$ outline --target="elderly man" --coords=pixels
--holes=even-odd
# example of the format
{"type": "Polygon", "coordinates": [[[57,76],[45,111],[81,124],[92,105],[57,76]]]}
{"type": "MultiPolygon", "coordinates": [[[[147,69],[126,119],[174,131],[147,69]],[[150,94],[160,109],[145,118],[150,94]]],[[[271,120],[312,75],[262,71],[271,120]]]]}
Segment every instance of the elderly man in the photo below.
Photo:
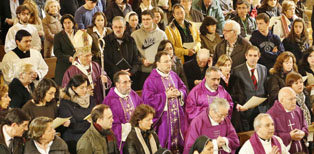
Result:
{"type": "Polygon", "coordinates": [[[96,106],[95,106],[91,112],[91,116],[92,122],[90,127],[82,136],[79,140],[77,144],[77,154],[90,154],[95,153],[96,150],[98,152],[96,153],[111,154],[119,154],[119,152],[117,148],[117,145],[116,140],[112,131],[113,115],[111,110],[108,105],[101,104],[96,106]]]}
{"type": "Polygon", "coordinates": [[[209,138],[213,139],[214,149],[216,153],[224,154],[229,153],[235,153],[236,149],[240,146],[239,140],[235,130],[231,123],[229,118],[226,118],[230,109],[230,105],[229,105],[228,101],[222,98],[217,98],[213,100],[213,101],[206,110],[202,111],[198,116],[193,119],[186,133],[184,152],[183,154],[188,154],[190,149],[197,138],[202,135],[208,136],[209,138]]]}
{"type": "Polygon", "coordinates": [[[206,71],[206,75],[202,82],[192,89],[187,98],[186,104],[185,108],[187,117],[189,123],[203,111],[205,111],[215,98],[223,98],[227,100],[229,104],[228,118],[231,119],[231,117],[233,109],[233,102],[231,97],[227,91],[220,85],[219,86],[220,80],[220,72],[219,68],[212,66],[214,67],[209,67],[206,71]]]}
{"type": "Polygon", "coordinates": [[[241,64],[245,62],[245,53],[248,49],[251,44],[250,42],[240,36],[241,31],[240,30],[240,24],[233,20],[227,20],[225,24],[223,30],[224,40],[221,41],[216,47],[213,59],[215,63],[222,54],[226,54],[226,55],[230,56],[233,62],[232,64],[232,68],[241,64]]]}
{"type": "Polygon", "coordinates": [[[115,136],[117,139],[118,146],[121,152],[123,148],[123,144],[126,139],[126,138],[131,130],[131,126],[129,122],[132,114],[135,109],[138,105],[142,104],[142,99],[138,96],[136,92],[131,89],[131,86],[132,82],[130,78],[129,73],[124,71],[119,71],[118,73],[117,71],[113,77],[113,80],[116,87],[111,88],[108,94],[102,103],[108,105],[113,112],[113,116],[114,120],[113,125],[113,129],[115,136]]]}
{"type": "Polygon", "coordinates": [[[201,82],[205,76],[206,68],[207,70],[208,66],[211,66],[211,58],[209,52],[209,50],[205,49],[200,49],[196,56],[196,58],[191,59],[193,60],[188,61],[183,64],[184,71],[187,77],[188,85],[188,86],[190,89],[190,90],[201,82]]]}
{"type": "Polygon", "coordinates": [[[251,136],[249,140],[245,142],[241,149],[240,148],[239,154],[251,154],[255,153],[256,154],[260,153],[267,154],[271,153],[276,154],[276,153],[285,154],[289,154],[287,147],[284,145],[282,139],[275,135],[274,134],[275,131],[274,122],[269,114],[261,113],[255,118],[254,123],[254,127],[255,133],[251,136]]]}
{"type": "Polygon", "coordinates": [[[156,130],[159,137],[160,142],[161,146],[171,150],[174,153],[182,153],[184,141],[183,134],[185,131],[185,118],[183,108],[184,103],[187,95],[187,91],[186,87],[183,82],[176,73],[171,70],[172,61],[170,55],[166,52],[158,52],[155,59],[157,68],[152,70],[151,74],[149,76],[146,80],[144,84],[142,97],[145,104],[152,106],[156,110],[156,114],[154,118],[154,125],[156,130]]]}
{"type": "Polygon", "coordinates": [[[279,100],[275,101],[274,105],[269,109],[267,113],[273,118],[275,126],[275,135],[279,136],[283,141],[283,142],[288,148],[290,153],[294,153],[303,152],[308,153],[308,149],[305,142],[304,138],[307,136],[308,132],[307,124],[302,111],[296,104],[296,94],[292,88],[288,87],[284,87],[279,91],[278,98],[279,100]]]}
{"type": "Polygon", "coordinates": [[[11,109],[7,114],[4,120],[4,124],[1,125],[0,130],[0,153],[3,154],[23,154],[24,145],[25,139],[22,137],[24,132],[28,130],[28,126],[30,119],[30,117],[20,109],[11,109]]]}

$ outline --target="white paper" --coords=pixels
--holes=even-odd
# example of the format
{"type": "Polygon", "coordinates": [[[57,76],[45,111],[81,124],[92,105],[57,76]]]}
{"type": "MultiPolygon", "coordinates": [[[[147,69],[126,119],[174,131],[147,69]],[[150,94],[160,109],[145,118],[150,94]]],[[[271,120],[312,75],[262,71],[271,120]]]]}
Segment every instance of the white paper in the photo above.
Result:
{"type": "Polygon", "coordinates": [[[121,126],[122,124],[122,135],[121,139],[122,141],[126,141],[126,139],[132,128],[132,127],[130,123],[127,123],[123,124],[122,122],[121,126]]]}
{"type": "Polygon", "coordinates": [[[302,79],[304,83],[307,79],[309,77],[307,76],[303,76],[302,79]]]}
{"type": "Polygon", "coordinates": [[[267,98],[263,98],[254,96],[250,98],[243,106],[244,107],[249,108],[247,109],[253,108],[264,102],[267,98]]]}
{"type": "Polygon", "coordinates": [[[56,128],[62,125],[67,121],[72,118],[70,117],[66,118],[62,118],[58,117],[54,119],[52,123],[52,127],[55,128],[56,128]]]}
{"type": "Polygon", "coordinates": [[[311,96],[314,95],[314,89],[312,87],[310,94],[311,96]]]}
{"type": "Polygon", "coordinates": [[[308,142],[313,141],[314,133],[313,132],[309,132],[307,139],[307,141],[310,141],[308,142]]]}
{"type": "Polygon", "coordinates": [[[202,22],[192,22],[193,25],[195,29],[199,30],[202,24],[202,22]]]}
{"type": "Polygon", "coordinates": [[[183,46],[184,48],[189,49],[194,49],[197,45],[198,42],[192,42],[188,43],[184,43],[183,46]]]}

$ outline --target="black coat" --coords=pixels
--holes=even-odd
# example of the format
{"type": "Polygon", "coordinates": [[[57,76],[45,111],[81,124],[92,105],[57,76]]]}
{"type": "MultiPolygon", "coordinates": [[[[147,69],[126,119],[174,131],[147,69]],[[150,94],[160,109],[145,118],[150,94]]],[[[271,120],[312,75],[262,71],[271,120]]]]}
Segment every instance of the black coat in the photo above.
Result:
{"type": "MultiPolygon", "coordinates": [[[[24,145],[25,141],[23,138],[19,137],[14,137],[13,142],[13,153],[11,154],[23,154],[24,145]]],[[[3,131],[3,125],[1,125],[0,130],[0,154],[10,154],[9,148],[8,147],[5,142],[3,131]]]]}
{"type": "MultiPolygon", "coordinates": [[[[123,148],[123,154],[145,154],[145,152],[138,138],[134,128],[133,127],[130,133],[129,133],[127,138],[125,142],[125,144],[123,148]]],[[[152,134],[154,138],[157,145],[157,151],[160,147],[160,143],[157,134],[154,132],[152,132],[152,134]]],[[[148,140],[147,141],[149,144],[149,140],[148,138],[143,136],[144,140],[148,140]]],[[[148,145],[146,146],[150,147],[152,146],[148,145]]],[[[151,149],[150,150],[151,152],[151,149]]]]}
{"type": "MultiPolygon", "coordinates": [[[[293,53],[296,59],[296,62],[300,62],[298,61],[302,58],[303,52],[305,52],[305,50],[303,51],[301,50],[301,46],[299,46],[296,42],[291,40],[292,39],[286,38],[282,41],[282,43],[284,47],[285,51],[289,51],[293,53]]],[[[310,48],[309,47],[309,43],[308,42],[304,42],[303,47],[305,49],[310,48]]]]}
{"type": "MultiPolygon", "coordinates": [[[[49,153],[50,154],[69,154],[67,145],[59,136],[55,136],[55,137],[50,148],[49,153]]],[[[32,139],[28,141],[25,144],[24,150],[24,154],[40,154],[40,153],[34,143],[34,140],[32,139]]]]}
{"type": "MultiPolygon", "coordinates": [[[[20,80],[16,78],[15,77],[9,85],[9,97],[11,98],[10,107],[13,108],[22,108],[25,103],[31,99],[32,99],[32,95],[31,94],[20,81],[20,80]]],[[[34,89],[34,85],[32,82],[30,85],[32,92],[34,89]]]]}
{"type": "Polygon", "coordinates": [[[185,72],[188,84],[188,86],[190,89],[190,90],[195,86],[194,81],[195,80],[202,80],[204,79],[207,67],[206,65],[206,69],[205,67],[203,71],[201,71],[201,70],[197,63],[196,58],[191,59],[193,60],[188,61],[183,64],[184,72],[185,72]]]}
{"type": "Polygon", "coordinates": [[[61,15],[68,14],[72,14],[70,15],[74,16],[76,11],[80,5],[79,2],[81,0],[62,0],[58,1],[60,2],[60,6],[61,8],[60,13],[61,15]]]}
{"type": "Polygon", "coordinates": [[[285,75],[282,73],[275,73],[277,74],[272,74],[267,82],[266,91],[267,89],[268,97],[268,109],[271,108],[275,101],[276,100],[278,99],[278,94],[280,89],[284,87],[285,87],[285,83],[286,75],[285,75]]]}
{"type": "Polygon", "coordinates": [[[57,58],[55,73],[55,80],[58,85],[61,85],[62,83],[63,76],[66,70],[72,65],[69,61],[69,57],[74,55],[75,51],[75,49],[69,38],[64,30],[55,35],[54,40],[54,53],[57,58]]]}
{"type": "Polygon", "coordinates": [[[112,0],[111,3],[110,2],[107,6],[106,13],[108,23],[111,23],[113,18],[116,16],[120,16],[125,17],[125,16],[127,13],[132,11],[132,9],[130,5],[131,4],[128,4],[127,2],[126,7],[123,12],[121,10],[117,4],[116,4],[114,0],[112,0]]]}

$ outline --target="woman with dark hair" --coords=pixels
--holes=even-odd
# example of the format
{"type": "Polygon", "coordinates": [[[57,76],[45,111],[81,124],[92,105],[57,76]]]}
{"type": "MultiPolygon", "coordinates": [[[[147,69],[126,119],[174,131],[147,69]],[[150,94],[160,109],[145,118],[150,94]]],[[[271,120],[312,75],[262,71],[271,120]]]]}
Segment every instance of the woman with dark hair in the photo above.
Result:
{"type": "Polygon", "coordinates": [[[24,150],[24,154],[35,154],[42,153],[43,150],[47,153],[62,154],[68,154],[68,148],[65,142],[59,136],[55,135],[56,132],[52,125],[53,119],[46,117],[37,117],[30,123],[29,128],[28,135],[30,139],[25,143],[24,150]]]}
{"type": "Polygon", "coordinates": [[[8,92],[9,90],[7,85],[0,85],[0,121],[3,120],[8,111],[9,105],[11,100],[8,94],[8,92]]]}
{"type": "Polygon", "coordinates": [[[290,51],[295,55],[297,63],[301,59],[302,55],[309,47],[308,33],[307,30],[304,20],[300,18],[296,18],[292,24],[292,27],[290,32],[287,38],[284,39],[283,42],[282,42],[286,51],[290,51]]]}
{"type": "Polygon", "coordinates": [[[136,12],[132,11],[128,13],[127,13],[125,17],[126,25],[126,27],[125,34],[130,35],[132,35],[130,34],[140,28],[139,19],[139,18],[136,12]]]}
{"type": "Polygon", "coordinates": [[[22,110],[26,113],[33,119],[37,117],[42,116],[48,117],[54,119],[57,115],[57,99],[59,96],[59,92],[58,87],[54,81],[50,79],[46,79],[41,80],[37,86],[32,94],[33,95],[33,99],[29,101],[23,106],[22,110]]]}
{"type": "Polygon", "coordinates": [[[261,13],[266,13],[269,17],[269,18],[273,17],[280,16],[281,12],[281,7],[279,3],[279,0],[263,0],[261,4],[261,7],[257,9],[258,14],[261,13]]]}
{"type": "Polygon", "coordinates": [[[66,128],[62,135],[62,137],[67,143],[71,154],[76,154],[76,144],[79,139],[85,132],[89,128],[90,124],[87,120],[83,119],[88,115],[89,115],[92,109],[95,105],[95,101],[91,95],[92,91],[89,86],[88,79],[84,76],[80,75],[76,75],[71,78],[63,92],[63,96],[61,96],[60,105],[58,112],[59,117],[64,118],[71,117],[70,122],[66,125],[65,123],[64,126],[68,128],[66,128]]]}
{"type": "Polygon", "coordinates": [[[107,27],[106,27],[108,23],[105,14],[102,12],[97,12],[93,15],[92,22],[92,26],[91,26],[87,28],[87,33],[91,36],[93,40],[92,47],[93,58],[92,60],[96,62],[101,66],[101,53],[103,49],[100,49],[99,44],[99,39],[104,39],[108,34],[112,33],[112,32],[111,28],[107,27]]]}
{"type": "Polygon", "coordinates": [[[152,11],[154,14],[153,22],[158,25],[158,26],[161,30],[165,31],[165,26],[166,26],[164,22],[164,19],[165,15],[162,9],[158,7],[154,7],[152,10],[152,11]]]}
{"type": "Polygon", "coordinates": [[[181,62],[181,61],[176,55],[175,57],[174,51],[174,47],[170,40],[164,40],[162,41],[161,41],[158,47],[158,51],[156,52],[160,52],[164,51],[168,53],[172,59],[172,66],[171,70],[173,71],[179,76],[186,86],[188,86],[188,84],[186,76],[184,72],[183,65],[181,62]]]}
{"type": "Polygon", "coordinates": [[[55,35],[54,40],[54,46],[53,48],[54,54],[57,58],[55,73],[55,80],[57,84],[57,85],[61,86],[63,77],[63,75],[67,69],[71,66],[74,59],[73,58],[75,51],[74,44],[73,46],[74,40],[75,30],[76,24],[72,15],[68,14],[62,15],[61,22],[63,30],[55,35]]]}
{"type": "Polygon", "coordinates": [[[268,79],[266,89],[269,95],[268,100],[269,109],[273,105],[274,101],[278,99],[278,94],[280,89],[284,87],[285,87],[285,80],[288,73],[293,72],[298,72],[298,69],[296,64],[296,60],[294,56],[291,52],[286,51],[286,52],[281,53],[277,58],[275,63],[273,67],[269,70],[270,76],[269,81],[268,79]]]}
{"type": "Polygon", "coordinates": [[[199,136],[195,141],[193,145],[190,150],[189,154],[213,154],[214,152],[214,146],[212,140],[206,136],[199,136]]]}
{"type": "Polygon", "coordinates": [[[132,10],[132,9],[131,5],[127,3],[127,0],[112,0],[108,5],[106,10],[107,20],[110,23],[112,23],[112,19],[116,16],[120,16],[125,17],[127,13],[131,12],[132,10]]]}
{"type": "Polygon", "coordinates": [[[159,148],[160,150],[160,145],[158,137],[154,130],[152,128],[153,121],[152,121],[155,114],[155,110],[151,107],[150,106],[145,104],[140,104],[142,105],[137,106],[133,113],[131,117],[130,122],[132,126],[132,129],[127,138],[123,149],[123,153],[126,154],[154,154],[159,148]]]}
{"type": "Polygon", "coordinates": [[[299,73],[303,76],[308,76],[308,77],[305,84],[307,87],[307,89],[311,90],[313,85],[314,85],[314,47],[309,47],[306,52],[304,52],[299,64],[299,73]]]}
{"type": "Polygon", "coordinates": [[[215,49],[217,44],[221,42],[221,39],[219,35],[216,31],[217,24],[217,20],[214,18],[210,16],[207,17],[206,16],[200,28],[200,34],[201,44],[201,48],[205,48],[209,50],[211,55],[214,55],[215,49]]]}

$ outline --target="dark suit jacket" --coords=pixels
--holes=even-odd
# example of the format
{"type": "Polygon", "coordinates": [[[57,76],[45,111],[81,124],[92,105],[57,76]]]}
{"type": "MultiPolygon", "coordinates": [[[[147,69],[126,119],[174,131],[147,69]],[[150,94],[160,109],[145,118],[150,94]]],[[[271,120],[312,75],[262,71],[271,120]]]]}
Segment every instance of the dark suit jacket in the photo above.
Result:
{"type": "MultiPolygon", "coordinates": [[[[232,64],[232,68],[233,68],[245,62],[246,62],[245,55],[245,53],[248,49],[251,44],[250,42],[240,36],[239,36],[235,44],[235,46],[233,51],[231,54],[231,58],[233,62],[232,64]]],[[[227,40],[224,40],[217,44],[214,54],[213,58],[214,64],[216,63],[220,55],[221,56],[222,54],[226,54],[227,40]]]]}
{"type": "Polygon", "coordinates": [[[54,53],[57,58],[55,73],[55,80],[58,85],[61,85],[62,83],[63,76],[68,67],[72,65],[69,61],[69,57],[74,55],[75,51],[75,49],[67,35],[65,31],[64,30],[55,35],[54,40],[54,53]]]}
{"type": "Polygon", "coordinates": [[[193,60],[188,61],[183,64],[184,71],[186,75],[187,80],[189,89],[191,90],[195,85],[194,84],[194,80],[202,80],[204,79],[207,67],[207,65],[201,73],[201,70],[197,63],[196,58],[191,59],[193,60]]]}
{"type": "Polygon", "coordinates": [[[60,8],[61,6],[60,14],[62,15],[67,14],[71,14],[73,17],[75,14],[75,12],[80,5],[79,4],[78,0],[60,0],[60,8]]]}
{"type": "MultiPolygon", "coordinates": [[[[23,154],[24,146],[24,139],[20,137],[14,137],[13,142],[13,150],[12,154],[23,154]]],[[[0,153],[3,154],[10,154],[9,148],[8,147],[5,142],[3,131],[3,125],[1,125],[0,130],[0,153]]]]}
{"type": "MultiPolygon", "coordinates": [[[[13,108],[22,108],[25,103],[31,99],[32,99],[32,95],[31,94],[24,86],[20,81],[20,80],[16,78],[15,77],[9,85],[9,97],[11,98],[10,107],[13,108]]],[[[30,85],[32,92],[34,89],[34,85],[32,82],[30,85]]]]}

